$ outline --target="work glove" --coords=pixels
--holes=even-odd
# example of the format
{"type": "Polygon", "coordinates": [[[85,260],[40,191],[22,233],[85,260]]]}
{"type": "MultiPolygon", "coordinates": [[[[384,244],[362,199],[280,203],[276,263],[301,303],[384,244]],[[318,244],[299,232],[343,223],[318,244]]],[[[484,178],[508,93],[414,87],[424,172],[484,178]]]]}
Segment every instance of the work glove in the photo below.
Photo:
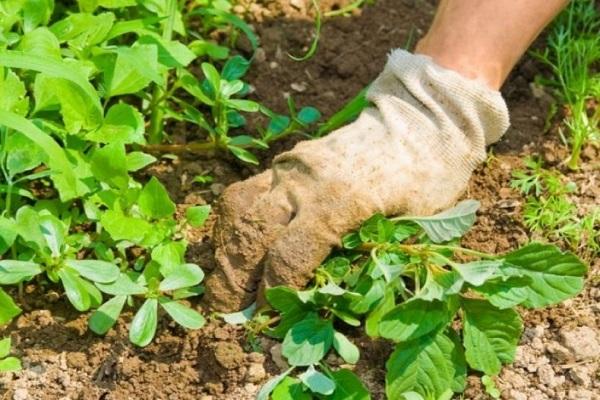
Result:
{"type": "Polygon", "coordinates": [[[249,305],[268,288],[279,285],[301,288],[307,284],[316,268],[340,242],[342,236],[359,227],[361,223],[375,213],[387,215],[429,215],[453,205],[464,190],[473,170],[486,158],[485,146],[498,140],[507,129],[509,122],[507,108],[499,92],[437,65],[427,56],[411,54],[402,50],[395,50],[391,54],[383,72],[370,87],[367,96],[374,106],[364,110],[356,121],[322,138],[298,143],[292,150],[275,157],[271,169],[245,181],[236,183],[226,189],[217,207],[217,219],[213,238],[216,248],[217,267],[206,283],[206,301],[218,311],[239,310],[249,305]]]}

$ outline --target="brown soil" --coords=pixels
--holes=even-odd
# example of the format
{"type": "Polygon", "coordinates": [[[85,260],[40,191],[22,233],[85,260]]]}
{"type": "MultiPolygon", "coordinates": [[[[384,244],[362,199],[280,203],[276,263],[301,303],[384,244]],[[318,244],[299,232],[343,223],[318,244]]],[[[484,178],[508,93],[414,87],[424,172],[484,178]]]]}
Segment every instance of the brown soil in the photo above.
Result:
{"type": "MultiPolygon", "coordinates": [[[[128,343],[127,328],[132,316],[125,314],[104,339],[86,331],[87,316],[75,312],[57,292],[39,293],[35,287],[27,287],[29,303],[24,305],[25,312],[0,333],[12,336],[16,354],[23,359],[24,370],[20,373],[0,375],[0,399],[168,399],[237,400],[252,399],[266,379],[283,369],[279,345],[268,339],[249,342],[241,328],[227,326],[214,319],[201,331],[184,331],[166,318],[161,320],[155,341],[143,350],[128,343]]],[[[284,95],[292,94],[298,105],[313,105],[329,116],[373,79],[383,67],[390,48],[405,46],[411,34],[416,38],[424,32],[434,12],[433,3],[420,0],[381,0],[350,17],[339,17],[325,21],[318,53],[310,61],[299,63],[290,60],[286,54],[302,54],[311,42],[313,25],[307,16],[307,8],[291,6],[309,1],[247,1],[247,12],[253,18],[263,46],[248,79],[255,88],[254,97],[280,113],[286,110],[284,95]]],[[[493,158],[474,175],[467,196],[482,201],[482,207],[475,227],[464,240],[467,246],[491,252],[503,252],[527,241],[532,237],[522,225],[520,212],[524,199],[509,187],[511,171],[521,166],[524,155],[539,153],[552,166],[564,159],[565,150],[559,143],[554,132],[544,133],[543,128],[551,98],[542,91],[532,89],[531,84],[540,67],[526,57],[515,70],[503,90],[511,111],[512,127],[501,142],[493,147],[493,158]]],[[[591,350],[599,341],[600,260],[594,261],[585,291],[577,298],[553,308],[523,313],[527,328],[514,365],[506,368],[497,382],[505,399],[597,399],[600,387],[597,377],[598,356],[586,357],[577,356],[567,340],[569,334],[582,326],[590,329],[585,337],[598,340],[585,344],[591,350]]],[[[188,157],[175,162],[165,161],[150,171],[166,182],[182,210],[189,204],[212,203],[226,185],[256,173],[259,169],[246,167],[231,159],[205,159],[188,157]],[[192,184],[191,179],[200,173],[215,176],[215,182],[208,185],[192,184]]],[[[352,337],[361,346],[363,358],[356,368],[376,399],[383,399],[384,362],[390,350],[386,343],[371,341],[363,337],[352,337]]],[[[576,201],[597,205],[600,201],[597,183],[600,178],[598,153],[593,149],[586,149],[582,172],[568,175],[578,182],[591,182],[576,201]]],[[[188,257],[210,271],[213,266],[209,228],[189,232],[188,239],[193,242],[188,257]]],[[[487,399],[476,378],[472,377],[464,399],[487,399]]],[[[261,169],[267,166],[271,157],[291,145],[297,138],[275,146],[264,158],[261,169]]],[[[322,1],[326,5],[339,7],[350,1],[322,1]]]]}

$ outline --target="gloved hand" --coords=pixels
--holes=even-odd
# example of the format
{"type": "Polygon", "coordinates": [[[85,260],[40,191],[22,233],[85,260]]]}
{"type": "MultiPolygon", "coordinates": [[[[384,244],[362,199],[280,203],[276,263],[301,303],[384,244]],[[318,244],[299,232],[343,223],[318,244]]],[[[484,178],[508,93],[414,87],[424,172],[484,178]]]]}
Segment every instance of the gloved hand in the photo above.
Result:
{"type": "Polygon", "coordinates": [[[320,139],[299,143],[290,151],[276,157],[270,170],[226,189],[218,206],[214,237],[218,267],[206,282],[207,303],[219,311],[239,310],[250,304],[265,288],[282,285],[300,288],[308,282],[314,270],[340,241],[343,235],[354,229],[374,213],[422,215],[432,214],[453,204],[463,191],[473,170],[485,157],[485,145],[498,140],[508,127],[508,112],[500,93],[436,65],[429,57],[396,50],[391,54],[384,70],[369,89],[368,97],[376,107],[364,110],[355,122],[320,139]]]}

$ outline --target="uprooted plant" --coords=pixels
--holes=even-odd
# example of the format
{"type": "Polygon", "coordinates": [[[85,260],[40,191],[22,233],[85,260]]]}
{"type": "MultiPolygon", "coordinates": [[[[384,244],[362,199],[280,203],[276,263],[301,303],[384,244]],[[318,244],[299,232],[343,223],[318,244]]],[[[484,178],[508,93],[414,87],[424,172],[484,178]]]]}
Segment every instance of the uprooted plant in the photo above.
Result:
{"type": "Polygon", "coordinates": [[[262,389],[258,399],[279,400],[293,398],[369,399],[370,395],[349,368],[334,370],[324,363],[328,352],[335,350],[346,364],[355,364],[359,358],[359,350],[344,333],[354,327],[361,327],[369,338],[386,338],[396,345],[386,364],[386,392],[389,399],[448,399],[464,390],[468,368],[483,374],[487,386],[494,390],[490,377],[498,375],[503,364],[512,362],[523,328],[522,321],[515,307],[538,308],[558,303],[577,294],[582,288],[587,268],[574,254],[562,252],[553,245],[533,243],[504,255],[493,255],[461,247],[457,241],[473,224],[478,203],[467,199],[454,208],[430,217],[407,217],[387,218],[377,214],[365,222],[358,231],[343,238],[344,249],[331,257],[317,270],[312,286],[304,290],[277,287],[267,290],[266,297],[273,311],[265,311],[247,324],[251,329],[263,331],[268,335],[283,341],[282,352],[291,368],[272,379],[262,389]],[[290,376],[296,369],[305,369],[297,378],[290,376]]]}

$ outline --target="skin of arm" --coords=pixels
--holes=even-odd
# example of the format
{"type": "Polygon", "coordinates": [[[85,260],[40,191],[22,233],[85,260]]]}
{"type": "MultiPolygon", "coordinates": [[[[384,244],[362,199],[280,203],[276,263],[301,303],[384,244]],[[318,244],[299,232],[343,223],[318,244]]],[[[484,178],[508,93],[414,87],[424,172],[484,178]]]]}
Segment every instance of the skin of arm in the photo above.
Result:
{"type": "Polygon", "coordinates": [[[427,34],[418,43],[414,52],[430,56],[439,65],[455,71],[468,78],[478,80],[497,90],[502,84],[516,63],[547,24],[568,4],[568,0],[441,0],[433,22],[427,34]]]}

